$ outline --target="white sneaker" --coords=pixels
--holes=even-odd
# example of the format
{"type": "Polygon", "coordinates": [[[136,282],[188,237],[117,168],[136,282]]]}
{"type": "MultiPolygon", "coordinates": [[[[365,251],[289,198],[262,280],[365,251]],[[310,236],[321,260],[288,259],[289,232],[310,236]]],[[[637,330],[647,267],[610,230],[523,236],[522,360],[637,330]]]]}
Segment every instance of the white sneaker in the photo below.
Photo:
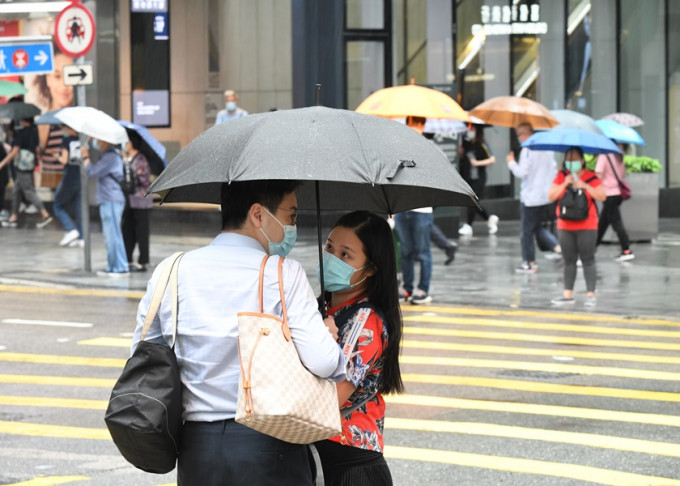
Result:
{"type": "Polygon", "coordinates": [[[463,224],[458,231],[459,235],[466,236],[471,236],[473,235],[473,231],[472,227],[468,224],[463,224]]]}
{"type": "Polygon", "coordinates": [[[31,206],[26,207],[25,212],[27,214],[36,214],[39,212],[37,208],[33,205],[29,205],[31,206]]]}
{"type": "Polygon", "coordinates": [[[82,239],[75,239],[68,244],[69,247],[78,247],[83,248],[84,246],[84,240],[82,239]]]}
{"type": "Polygon", "coordinates": [[[497,215],[490,215],[487,222],[489,235],[490,234],[496,234],[498,229],[497,225],[499,221],[499,219],[497,215]]]}
{"type": "Polygon", "coordinates": [[[79,235],[79,234],[78,230],[74,229],[65,234],[59,243],[59,246],[65,246],[78,239],[79,235]]]}

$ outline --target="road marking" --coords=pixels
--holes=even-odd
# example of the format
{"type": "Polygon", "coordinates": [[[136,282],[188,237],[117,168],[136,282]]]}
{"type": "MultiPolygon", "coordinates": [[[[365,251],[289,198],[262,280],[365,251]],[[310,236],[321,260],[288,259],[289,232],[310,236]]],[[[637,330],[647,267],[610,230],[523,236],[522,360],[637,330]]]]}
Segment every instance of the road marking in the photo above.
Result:
{"type": "Polygon", "coordinates": [[[35,423],[0,421],[0,433],[16,435],[75,439],[112,440],[107,428],[97,428],[55,425],[35,423]]]}
{"type": "Polygon", "coordinates": [[[0,383],[19,384],[32,384],[43,385],[66,386],[89,387],[109,388],[112,389],[117,379],[86,378],[82,377],[45,376],[43,375],[28,375],[0,374],[0,383]]]}
{"type": "Polygon", "coordinates": [[[525,391],[529,392],[573,395],[655,401],[680,402],[680,393],[649,391],[634,389],[623,389],[574,385],[567,385],[518,380],[483,378],[472,376],[460,376],[425,374],[402,373],[402,378],[405,382],[425,384],[450,385],[525,391]]]}
{"type": "Polygon", "coordinates": [[[91,323],[76,322],[58,321],[37,320],[17,319],[13,319],[2,319],[2,323],[6,324],[25,325],[37,325],[42,326],[63,327],[86,328],[92,328],[94,325],[91,323]]]}
{"type": "Polygon", "coordinates": [[[495,412],[553,416],[595,420],[623,422],[676,427],[680,427],[680,416],[598,409],[524,403],[491,401],[453,398],[437,396],[415,395],[405,394],[403,395],[389,395],[384,398],[389,404],[398,405],[407,405],[456,409],[478,410],[495,412]]]}
{"type": "Polygon", "coordinates": [[[422,316],[406,316],[402,319],[407,322],[450,324],[459,325],[515,328],[585,333],[602,334],[611,334],[623,336],[637,336],[671,338],[680,338],[680,332],[676,331],[666,331],[643,329],[619,328],[588,325],[562,324],[544,322],[512,321],[507,320],[461,317],[433,316],[422,316]]]}
{"type": "Polygon", "coordinates": [[[0,361],[29,363],[52,364],[75,366],[84,366],[107,367],[118,368],[122,369],[126,363],[126,359],[83,357],[76,356],[54,355],[33,354],[25,353],[10,353],[0,352],[0,361]]]}
{"type": "Polygon", "coordinates": [[[546,429],[518,427],[485,423],[465,422],[453,422],[433,420],[426,420],[386,417],[384,426],[388,429],[393,429],[457,434],[476,435],[572,444],[582,446],[673,457],[680,457],[680,445],[671,443],[585,433],[569,432],[546,429]]]}
{"type": "Polygon", "coordinates": [[[409,447],[393,446],[385,447],[385,457],[392,459],[413,460],[425,462],[433,462],[519,473],[566,478],[607,485],[638,484],[643,484],[647,486],[675,486],[680,485],[680,481],[654,476],[647,476],[611,470],[573,464],[525,459],[513,457],[498,456],[409,447]]]}
{"type": "MultiPolygon", "coordinates": [[[[491,345],[469,344],[449,342],[409,340],[402,341],[402,347],[407,348],[470,352],[498,354],[511,354],[540,356],[578,358],[601,360],[626,361],[651,363],[674,364],[680,364],[680,357],[672,356],[643,355],[632,353],[625,354],[604,352],[584,351],[569,349],[554,349],[519,347],[511,347],[491,345]]],[[[2,355],[0,352],[0,360],[2,355]]]]}
{"type": "Polygon", "coordinates": [[[144,296],[145,292],[141,291],[114,290],[96,289],[59,288],[43,287],[36,287],[12,285],[0,285],[0,292],[28,293],[33,294],[52,294],[78,296],[101,297],[120,297],[139,300],[144,296]]]}
{"type": "Polygon", "coordinates": [[[425,356],[401,355],[399,359],[401,364],[433,365],[440,366],[507,369],[544,372],[610,376],[639,379],[676,381],[680,381],[680,373],[638,369],[593,366],[519,361],[474,359],[475,358],[457,358],[425,356]]]}
{"type": "Polygon", "coordinates": [[[469,307],[422,306],[402,305],[401,308],[402,312],[409,312],[420,313],[424,312],[433,313],[487,316],[531,317],[577,321],[598,322],[634,323],[646,325],[680,326],[680,321],[675,320],[661,319],[650,317],[624,317],[613,315],[597,315],[590,313],[586,313],[582,314],[570,312],[550,312],[518,310],[504,310],[469,307]]]}
{"type": "Polygon", "coordinates": [[[567,336],[531,334],[507,332],[493,332],[420,327],[404,326],[403,330],[404,334],[409,334],[452,337],[473,338],[499,340],[537,342],[556,344],[564,344],[586,346],[631,348],[680,351],[680,343],[672,343],[648,341],[617,340],[573,337],[567,336]]]}
{"type": "Polygon", "coordinates": [[[90,477],[80,476],[50,476],[48,477],[44,477],[36,478],[18,483],[12,483],[6,486],[54,486],[67,483],[81,481],[90,480],[90,477]]]}
{"type": "Polygon", "coordinates": [[[78,341],[78,345],[100,346],[107,347],[111,347],[130,348],[132,343],[132,339],[127,338],[107,337],[100,337],[78,341]]]}
{"type": "Polygon", "coordinates": [[[14,406],[68,408],[95,410],[105,411],[108,404],[107,400],[74,399],[70,398],[45,397],[29,396],[0,396],[0,404],[14,406]]]}

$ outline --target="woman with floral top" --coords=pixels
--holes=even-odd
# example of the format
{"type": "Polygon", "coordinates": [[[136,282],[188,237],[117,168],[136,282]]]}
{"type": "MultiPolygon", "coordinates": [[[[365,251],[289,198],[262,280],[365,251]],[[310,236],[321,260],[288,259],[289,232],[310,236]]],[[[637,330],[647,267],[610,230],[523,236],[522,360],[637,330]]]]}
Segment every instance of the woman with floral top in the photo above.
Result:
{"type": "Polygon", "coordinates": [[[388,466],[383,456],[383,431],[385,411],[384,393],[401,393],[403,389],[398,360],[402,330],[402,320],[399,306],[395,256],[391,230],[387,221],[365,210],[346,214],[336,223],[327,240],[323,255],[324,287],[329,300],[328,315],[335,318],[338,339],[347,357],[347,380],[337,384],[343,429],[342,434],[315,444],[321,459],[325,484],[329,486],[391,485],[392,481],[388,466]]]}

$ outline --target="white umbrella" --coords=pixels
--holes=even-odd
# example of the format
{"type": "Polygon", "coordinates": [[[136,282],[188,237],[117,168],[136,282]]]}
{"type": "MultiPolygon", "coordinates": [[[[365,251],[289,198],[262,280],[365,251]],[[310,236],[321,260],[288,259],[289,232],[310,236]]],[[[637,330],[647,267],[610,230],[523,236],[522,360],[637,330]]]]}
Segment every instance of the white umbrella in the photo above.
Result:
{"type": "Polygon", "coordinates": [[[82,133],[93,138],[102,140],[112,144],[121,144],[127,142],[128,138],[126,130],[113,118],[104,112],[100,110],[90,107],[78,107],[66,107],[53,116],[77,132],[82,133]]]}

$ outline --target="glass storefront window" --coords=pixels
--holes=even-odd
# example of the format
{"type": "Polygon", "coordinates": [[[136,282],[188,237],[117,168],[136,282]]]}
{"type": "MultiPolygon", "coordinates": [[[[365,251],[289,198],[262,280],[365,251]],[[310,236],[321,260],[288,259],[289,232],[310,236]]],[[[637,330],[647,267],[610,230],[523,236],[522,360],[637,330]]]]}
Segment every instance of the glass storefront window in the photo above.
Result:
{"type": "Polygon", "coordinates": [[[385,76],[384,43],[375,41],[351,41],[346,43],[347,101],[348,109],[353,110],[370,94],[385,87],[385,76]]]}
{"type": "Polygon", "coordinates": [[[346,24],[346,29],[384,29],[384,11],[383,6],[384,0],[345,0],[346,24]]]}
{"type": "MultiPolygon", "coordinates": [[[[669,157],[668,164],[668,181],[669,187],[676,187],[680,186],[680,30],[673,28],[668,28],[668,35],[669,62],[668,69],[668,119],[669,125],[667,134],[669,143],[668,152],[669,157]]],[[[680,21],[680,2],[668,2],[668,9],[667,26],[677,26],[680,21]]]]}
{"type": "Polygon", "coordinates": [[[565,107],[570,109],[590,113],[591,79],[592,45],[591,38],[591,2],[587,0],[569,0],[566,30],[567,37],[565,84],[565,107]]]}

